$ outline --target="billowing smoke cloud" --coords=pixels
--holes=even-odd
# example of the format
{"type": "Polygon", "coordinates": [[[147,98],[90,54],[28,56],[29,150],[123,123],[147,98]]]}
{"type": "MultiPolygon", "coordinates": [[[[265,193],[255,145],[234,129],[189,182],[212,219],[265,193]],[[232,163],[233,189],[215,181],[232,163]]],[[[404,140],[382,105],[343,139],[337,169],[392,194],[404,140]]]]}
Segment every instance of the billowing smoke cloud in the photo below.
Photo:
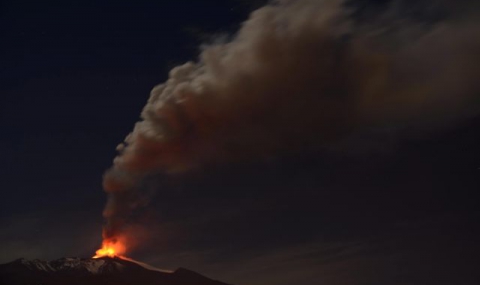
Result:
{"type": "Polygon", "coordinates": [[[104,238],[112,238],[119,234],[126,219],[133,209],[148,203],[148,194],[139,194],[139,189],[147,176],[160,172],[167,173],[183,171],[203,165],[246,160],[256,160],[282,155],[326,149],[341,142],[354,133],[383,128],[394,129],[400,133],[405,129],[439,129],[475,114],[479,111],[480,71],[480,35],[477,23],[469,18],[455,17],[435,23],[421,24],[406,19],[402,22],[395,21],[389,26],[376,21],[361,24],[352,17],[352,10],[345,8],[343,1],[318,1],[300,0],[276,2],[253,12],[232,41],[210,45],[204,48],[198,62],[190,62],[172,69],[166,82],[155,87],[133,131],[118,148],[119,154],[104,178],[104,186],[109,198],[104,214],[107,220],[104,238]]]}

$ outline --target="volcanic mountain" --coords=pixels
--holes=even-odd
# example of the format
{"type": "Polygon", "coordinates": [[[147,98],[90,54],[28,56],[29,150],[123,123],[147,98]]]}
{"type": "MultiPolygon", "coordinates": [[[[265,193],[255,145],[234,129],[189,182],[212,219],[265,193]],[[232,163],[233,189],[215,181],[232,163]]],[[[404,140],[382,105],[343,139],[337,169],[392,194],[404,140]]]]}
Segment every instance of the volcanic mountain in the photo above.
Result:
{"type": "Polygon", "coordinates": [[[100,258],[63,258],[56,260],[50,261],[18,259],[12,262],[0,265],[0,284],[5,285],[82,285],[86,284],[93,285],[203,285],[226,285],[228,284],[213,280],[192,271],[182,268],[172,271],[163,271],[133,260],[117,257],[104,257],[100,258]]]}

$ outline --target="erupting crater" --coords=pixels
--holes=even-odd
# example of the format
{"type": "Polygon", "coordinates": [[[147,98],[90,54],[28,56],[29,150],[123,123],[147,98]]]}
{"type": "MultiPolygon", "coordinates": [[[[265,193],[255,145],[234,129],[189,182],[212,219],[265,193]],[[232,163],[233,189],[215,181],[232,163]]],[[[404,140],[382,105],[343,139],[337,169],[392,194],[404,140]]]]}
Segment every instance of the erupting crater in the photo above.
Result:
{"type": "Polygon", "coordinates": [[[94,256],[91,258],[112,257],[110,258],[117,257],[123,258],[126,251],[126,247],[123,243],[118,240],[114,239],[116,240],[104,240],[102,243],[102,247],[96,251],[94,256]]]}

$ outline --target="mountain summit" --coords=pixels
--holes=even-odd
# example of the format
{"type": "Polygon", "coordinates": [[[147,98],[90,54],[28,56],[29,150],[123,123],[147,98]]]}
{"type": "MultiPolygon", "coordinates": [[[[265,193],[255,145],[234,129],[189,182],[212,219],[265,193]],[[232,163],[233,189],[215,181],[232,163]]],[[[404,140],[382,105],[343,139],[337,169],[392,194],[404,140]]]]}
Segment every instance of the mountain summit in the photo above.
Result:
{"type": "Polygon", "coordinates": [[[208,278],[197,273],[184,268],[180,268],[174,271],[164,271],[136,261],[117,257],[103,257],[101,258],[63,258],[51,261],[18,259],[12,262],[0,265],[0,283],[4,285],[79,285],[87,284],[92,285],[108,285],[112,284],[117,285],[228,285],[208,278]]]}

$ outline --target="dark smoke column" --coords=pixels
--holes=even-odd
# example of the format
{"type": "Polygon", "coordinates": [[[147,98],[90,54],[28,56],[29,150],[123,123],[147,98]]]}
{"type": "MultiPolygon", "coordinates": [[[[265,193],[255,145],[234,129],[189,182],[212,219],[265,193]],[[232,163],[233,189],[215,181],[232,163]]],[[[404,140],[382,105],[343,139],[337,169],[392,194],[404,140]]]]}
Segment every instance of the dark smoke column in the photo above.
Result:
{"type": "Polygon", "coordinates": [[[137,124],[118,149],[119,153],[112,167],[104,176],[104,188],[108,195],[108,201],[104,213],[105,220],[104,239],[113,241],[125,235],[124,229],[133,210],[148,205],[148,197],[140,193],[143,178],[160,173],[182,172],[203,165],[245,160],[257,160],[269,157],[339,147],[354,134],[387,128],[401,136],[404,129],[435,130],[477,114],[479,109],[480,35],[477,20],[457,15],[455,22],[444,21],[428,27],[407,19],[404,27],[394,26],[399,32],[386,35],[384,22],[381,27],[374,23],[359,24],[350,18],[351,11],[345,8],[343,1],[331,0],[321,1],[299,0],[295,1],[278,1],[253,12],[232,41],[208,46],[201,54],[198,63],[190,62],[172,69],[166,82],[154,88],[137,124]]]}

